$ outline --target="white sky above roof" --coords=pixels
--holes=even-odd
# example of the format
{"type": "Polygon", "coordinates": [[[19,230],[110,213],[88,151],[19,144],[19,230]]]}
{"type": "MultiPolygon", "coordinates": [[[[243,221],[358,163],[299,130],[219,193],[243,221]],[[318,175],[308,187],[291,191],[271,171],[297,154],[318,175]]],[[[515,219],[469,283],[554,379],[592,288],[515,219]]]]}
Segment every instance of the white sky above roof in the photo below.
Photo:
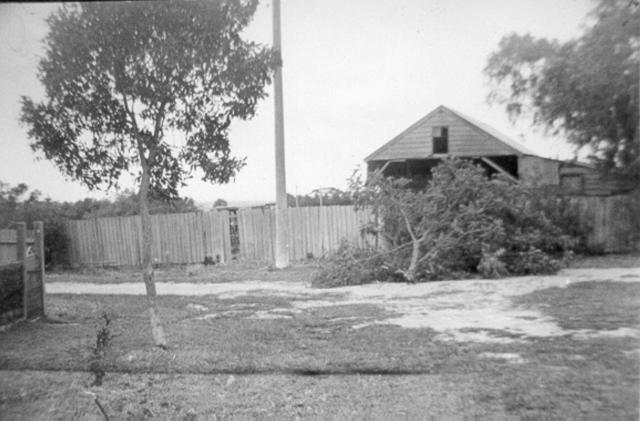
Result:
{"type": "MultiPolygon", "coordinates": [[[[496,49],[501,37],[511,32],[525,33],[564,40],[578,36],[586,14],[593,6],[592,1],[562,0],[401,0],[282,0],[282,22],[287,189],[291,193],[303,194],[322,187],[345,188],[347,179],[356,167],[362,168],[364,158],[441,103],[469,115],[509,136],[540,155],[555,158],[571,158],[573,149],[561,141],[551,139],[523,124],[512,126],[501,108],[486,105],[488,87],[482,72],[489,54],[496,49]]],[[[77,200],[87,196],[104,197],[105,193],[90,193],[77,182],[67,180],[48,161],[35,161],[24,127],[19,125],[20,95],[40,97],[43,91],[36,77],[38,58],[42,51],[41,41],[48,31],[43,19],[58,6],[54,4],[11,4],[0,4],[0,121],[0,181],[12,184],[24,182],[55,200],[77,200]]],[[[250,122],[235,122],[230,133],[234,155],[247,157],[247,165],[231,185],[217,186],[194,179],[180,192],[199,201],[212,201],[219,197],[229,200],[272,201],[275,195],[273,141],[273,99],[269,97],[259,105],[258,115],[250,122]]],[[[263,2],[246,34],[248,38],[265,43],[271,43],[271,2],[263,2]]]]}

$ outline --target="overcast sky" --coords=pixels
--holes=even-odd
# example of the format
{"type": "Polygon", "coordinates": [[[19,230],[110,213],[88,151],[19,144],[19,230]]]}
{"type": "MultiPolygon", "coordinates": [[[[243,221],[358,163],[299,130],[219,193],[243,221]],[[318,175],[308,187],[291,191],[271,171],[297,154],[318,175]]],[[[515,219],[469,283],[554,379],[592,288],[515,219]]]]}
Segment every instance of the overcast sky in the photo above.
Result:
{"type": "MultiPolygon", "coordinates": [[[[440,104],[456,109],[491,125],[544,156],[570,158],[572,149],[560,140],[552,140],[524,125],[511,126],[502,108],[487,105],[488,86],[482,72],[489,54],[495,50],[501,37],[511,32],[525,33],[563,40],[579,36],[584,18],[594,3],[584,0],[282,0],[282,21],[287,191],[303,194],[319,187],[346,187],[345,181],[356,167],[362,167],[364,157],[440,104]]],[[[39,98],[43,91],[36,77],[36,68],[47,28],[44,18],[58,6],[54,4],[0,4],[0,181],[12,184],[24,182],[55,200],[77,200],[87,196],[104,197],[106,193],[90,193],[77,182],[68,180],[48,161],[36,161],[24,129],[18,122],[21,94],[39,98]]],[[[220,186],[193,180],[180,193],[200,201],[212,201],[219,197],[229,200],[272,200],[275,196],[273,142],[273,100],[271,96],[260,104],[257,115],[252,121],[233,123],[231,134],[232,150],[236,156],[247,157],[247,165],[232,184],[220,186]]],[[[264,43],[271,43],[271,1],[263,1],[245,36],[264,43]]]]}

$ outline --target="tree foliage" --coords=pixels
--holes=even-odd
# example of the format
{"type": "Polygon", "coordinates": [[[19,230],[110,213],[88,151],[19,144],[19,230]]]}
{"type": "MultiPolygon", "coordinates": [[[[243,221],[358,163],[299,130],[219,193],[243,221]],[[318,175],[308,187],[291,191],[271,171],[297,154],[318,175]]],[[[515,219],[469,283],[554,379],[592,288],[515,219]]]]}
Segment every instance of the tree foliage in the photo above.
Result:
{"type": "Polygon", "coordinates": [[[228,206],[228,202],[225,200],[221,198],[218,198],[213,204],[213,208],[214,210],[219,207],[224,207],[228,206]]]}
{"type": "MultiPolygon", "coordinates": [[[[108,200],[95,201],[97,205],[93,210],[84,213],[81,217],[84,218],[107,217],[139,215],[140,211],[139,206],[139,194],[130,190],[125,190],[119,194],[112,201],[108,200]]],[[[192,198],[179,197],[169,202],[152,196],[149,200],[149,214],[164,214],[179,213],[198,212],[199,210],[192,198]]]]}
{"type": "Polygon", "coordinates": [[[309,194],[303,195],[297,195],[287,194],[287,203],[289,207],[327,206],[348,205],[352,205],[353,203],[350,193],[336,188],[328,188],[326,189],[318,189],[313,191],[309,194]]]}
{"type": "Polygon", "coordinates": [[[637,1],[623,0],[600,0],[590,16],[591,22],[580,37],[563,43],[557,41],[534,37],[530,34],[520,35],[513,33],[502,38],[496,51],[491,54],[484,71],[492,85],[489,101],[502,104],[513,119],[532,114],[534,124],[542,126],[556,134],[563,134],[578,148],[589,147],[592,159],[604,170],[624,174],[636,182],[640,181],[639,112],[638,105],[640,52],[640,7],[637,1]]]}
{"type": "Polygon", "coordinates": [[[565,254],[577,245],[577,238],[582,231],[575,225],[575,209],[564,200],[540,190],[525,187],[501,177],[488,178],[482,168],[468,161],[452,159],[445,161],[432,170],[432,178],[425,189],[412,189],[407,187],[409,180],[400,178],[387,178],[376,172],[364,183],[356,177],[352,183],[352,191],[357,207],[371,209],[376,218],[365,230],[376,233],[381,237],[385,246],[383,251],[341,249],[334,259],[340,264],[327,266],[334,269],[333,273],[321,272],[318,277],[326,285],[336,285],[336,275],[343,279],[350,277],[362,283],[363,274],[381,274],[411,282],[461,276],[476,273],[492,277],[514,274],[541,273],[556,270],[565,254]],[[381,258],[385,271],[374,269],[369,264],[380,266],[381,258]],[[356,256],[363,256],[364,264],[356,256]]]}
{"type": "Polygon", "coordinates": [[[39,66],[39,77],[46,90],[46,100],[39,103],[24,97],[22,120],[28,125],[33,149],[54,162],[68,175],[92,188],[108,188],[117,184],[123,173],[132,172],[140,178],[142,164],[149,166],[150,188],[157,196],[176,197],[178,188],[194,169],[202,169],[204,181],[227,182],[245,162],[230,155],[228,132],[232,119],[253,117],[257,101],[266,95],[265,86],[270,80],[271,51],[266,48],[241,38],[240,33],[252,18],[258,1],[229,0],[225,1],[86,3],[65,5],[48,19],[50,31],[46,41],[46,53],[39,66]],[[164,135],[169,131],[182,132],[186,140],[179,145],[164,135]]]}
{"type": "Polygon", "coordinates": [[[265,96],[275,57],[269,48],[242,39],[241,34],[252,18],[257,6],[257,0],[202,0],[186,1],[170,0],[160,2],[110,2],[65,4],[47,20],[50,30],[45,41],[46,50],[39,66],[39,78],[46,90],[45,101],[36,102],[26,97],[22,98],[22,120],[29,128],[32,149],[53,162],[66,174],[92,188],[110,188],[117,185],[123,174],[132,174],[139,182],[139,201],[143,242],[142,263],[154,341],[159,347],[166,347],[166,341],[157,313],[156,294],[151,257],[152,234],[149,213],[149,197],[177,198],[178,189],[195,170],[199,170],[204,181],[228,182],[245,163],[230,155],[229,128],[233,119],[247,119],[254,115],[257,102],[265,96]],[[179,134],[183,141],[175,141],[179,134]]]}

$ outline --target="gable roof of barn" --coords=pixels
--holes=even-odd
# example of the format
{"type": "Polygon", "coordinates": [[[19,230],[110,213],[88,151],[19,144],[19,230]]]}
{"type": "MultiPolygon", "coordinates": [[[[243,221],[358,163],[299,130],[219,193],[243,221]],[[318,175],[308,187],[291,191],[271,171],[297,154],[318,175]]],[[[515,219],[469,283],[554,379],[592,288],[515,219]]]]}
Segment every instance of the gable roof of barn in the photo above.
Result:
{"type": "MultiPolygon", "coordinates": [[[[438,112],[443,111],[447,112],[463,122],[474,130],[498,142],[515,155],[527,155],[538,156],[533,152],[520,143],[503,134],[494,128],[467,115],[447,107],[441,105],[436,108],[386,143],[365,158],[365,161],[392,159],[387,156],[392,155],[393,147],[402,142],[410,134],[424,124],[438,112]]],[[[422,156],[405,156],[400,159],[425,158],[422,156]]]]}

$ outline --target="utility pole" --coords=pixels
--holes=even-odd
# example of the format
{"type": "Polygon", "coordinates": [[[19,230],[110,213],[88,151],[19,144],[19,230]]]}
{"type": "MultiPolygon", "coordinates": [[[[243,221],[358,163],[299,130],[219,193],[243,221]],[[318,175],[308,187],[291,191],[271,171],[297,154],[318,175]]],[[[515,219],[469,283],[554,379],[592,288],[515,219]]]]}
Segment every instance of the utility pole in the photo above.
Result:
{"type": "Polygon", "coordinates": [[[273,47],[277,56],[277,62],[274,77],[275,126],[275,155],[276,189],[275,224],[275,245],[274,249],[275,265],[276,268],[286,268],[289,264],[289,246],[287,212],[286,176],[285,167],[284,138],[283,95],[281,40],[280,9],[280,0],[273,0],[273,47]]]}

